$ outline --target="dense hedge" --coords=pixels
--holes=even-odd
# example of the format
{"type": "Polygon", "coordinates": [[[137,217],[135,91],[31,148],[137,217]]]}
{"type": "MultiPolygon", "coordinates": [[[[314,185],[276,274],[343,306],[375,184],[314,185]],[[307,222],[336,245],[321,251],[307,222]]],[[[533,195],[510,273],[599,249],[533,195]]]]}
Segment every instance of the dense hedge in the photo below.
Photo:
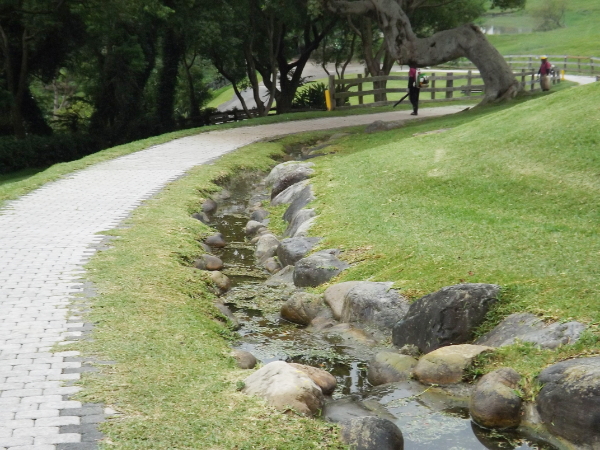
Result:
{"type": "Polygon", "coordinates": [[[93,153],[102,149],[102,144],[94,137],[82,135],[56,135],[52,136],[30,136],[23,140],[17,140],[13,137],[0,137],[0,173],[8,173],[27,168],[38,168],[47,167],[55,163],[71,161],[93,153]]]}

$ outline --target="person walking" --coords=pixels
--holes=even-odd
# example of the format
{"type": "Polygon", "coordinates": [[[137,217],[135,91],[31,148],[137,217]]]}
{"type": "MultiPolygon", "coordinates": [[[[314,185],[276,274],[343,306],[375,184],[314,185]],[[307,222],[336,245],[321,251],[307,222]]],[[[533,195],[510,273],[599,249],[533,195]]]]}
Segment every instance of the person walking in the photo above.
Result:
{"type": "Polygon", "coordinates": [[[419,75],[417,67],[411,64],[409,71],[409,82],[408,80],[409,98],[411,103],[413,107],[413,111],[410,115],[418,115],[418,106],[420,91],[420,89],[418,77],[419,75]]]}
{"type": "Polygon", "coordinates": [[[552,67],[548,60],[547,56],[543,55],[545,56],[541,56],[541,63],[540,67],[538,71],[538,75],[540,76],[540,84],[543,91],[550,91],[550,81],[549,77],[552,67]]]}

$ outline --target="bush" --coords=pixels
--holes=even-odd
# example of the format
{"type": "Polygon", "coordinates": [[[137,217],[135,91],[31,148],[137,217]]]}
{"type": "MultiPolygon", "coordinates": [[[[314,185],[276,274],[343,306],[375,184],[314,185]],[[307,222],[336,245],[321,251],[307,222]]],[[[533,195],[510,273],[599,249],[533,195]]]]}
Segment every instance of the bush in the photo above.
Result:
{"type": "Polygon", "coordinates": [[[297,91],[294,99],[292,103],[292,108],[326,109],[325,92],[327,88],[324,83],[317,83],[311,82],[306,85],[297,91]]]}
{"type": "Polygon", "coordinates": [[[549,31],[555,29],[565,27],[566,0],[548,0],[540,7],[532,11],[532,15],[538,20],[539,24],[535,31],[549,31]]]}
{"type": "Polygon", "coordinates": [[[71,161],[93,153],[99,151],[102,147],[101,143],[96,139],[90,136],[78,135],[56,135],[52,136],[30,136],[23,140],[17,140],[13,137],[0,137],[0,174],[8,173],[27,168],[38,168],[47,167],[55,163],[71,161]]]}

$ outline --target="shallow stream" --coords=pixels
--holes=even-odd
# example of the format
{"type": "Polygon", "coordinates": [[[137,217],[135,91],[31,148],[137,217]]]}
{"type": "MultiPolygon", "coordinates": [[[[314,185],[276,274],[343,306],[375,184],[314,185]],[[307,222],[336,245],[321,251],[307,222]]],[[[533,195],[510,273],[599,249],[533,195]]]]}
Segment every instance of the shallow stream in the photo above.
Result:
{"type": "Polygon", "coordinates": [[[244,228],[249,219],[247,208],[269,197],[258,176],[245,176],[231,182],[227,189],[232,195],[216,200],[220,207],[213,217],[213,227],[223,234],[228,244],[225,248],[215,252],[225,263],[224,273],[232,279],[233,289],[222,298],[241,323],[237,348],[251,352],[263,364],[278,360],[301,363],[321,368],[337,377],[338,385],[325,411],[335,415],[347,415],[357,407],[370,410],[393,421],[403,432],[406,450],[426,449],[447,450],[464,450],[557,449],[551,445],[517,432],[499,432],[481,429],[468,418],[468,389],[458,389],[451,395],[438,388],[425,386],[413,381],[395,383],[374,387],[367,381],[367,363],[380,349],[384,349],[359,330],[342,326],[340,330],[318,332],[280,319],[279,310],[292,292],[291,288],[268,287],[263,284],[269,274],[255,264],[254,249],[245,238],[244,228]]]}

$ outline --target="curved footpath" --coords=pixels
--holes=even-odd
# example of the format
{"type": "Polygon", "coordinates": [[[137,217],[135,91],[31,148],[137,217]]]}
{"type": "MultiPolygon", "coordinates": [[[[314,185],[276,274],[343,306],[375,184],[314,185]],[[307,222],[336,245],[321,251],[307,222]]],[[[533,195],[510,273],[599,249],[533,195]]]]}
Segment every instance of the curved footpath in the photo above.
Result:
{"type": "MultiPolygon", "coordinates": [[[[300,132],[367,124],[377,120],[389,121],[414,118],[406,110],[386,113],[291,122],[210,132],[176,140],[87,168],[64,177],[10,203],[0,211],[0,449],[21,450],[84,450],[97,448],[97,441],[101,436],[96,426],[110,411],[98,405],[69,400],[80,388],[68,384],[79,379],[80,373],[92,369],[83,365],[78,352],[51,352],[52,346],[69,343],[84,336],[89,326],[81,322],[73,303],[84,290],[84,265],[104,238],[97,233],[117,227],[137,206],[194,166],[206,163],[228,152],[264,138],[300,132]]],[[[430,117],[454,113],[465,108],[458,106],[422,109],[420,117],[430,117]]]]}

